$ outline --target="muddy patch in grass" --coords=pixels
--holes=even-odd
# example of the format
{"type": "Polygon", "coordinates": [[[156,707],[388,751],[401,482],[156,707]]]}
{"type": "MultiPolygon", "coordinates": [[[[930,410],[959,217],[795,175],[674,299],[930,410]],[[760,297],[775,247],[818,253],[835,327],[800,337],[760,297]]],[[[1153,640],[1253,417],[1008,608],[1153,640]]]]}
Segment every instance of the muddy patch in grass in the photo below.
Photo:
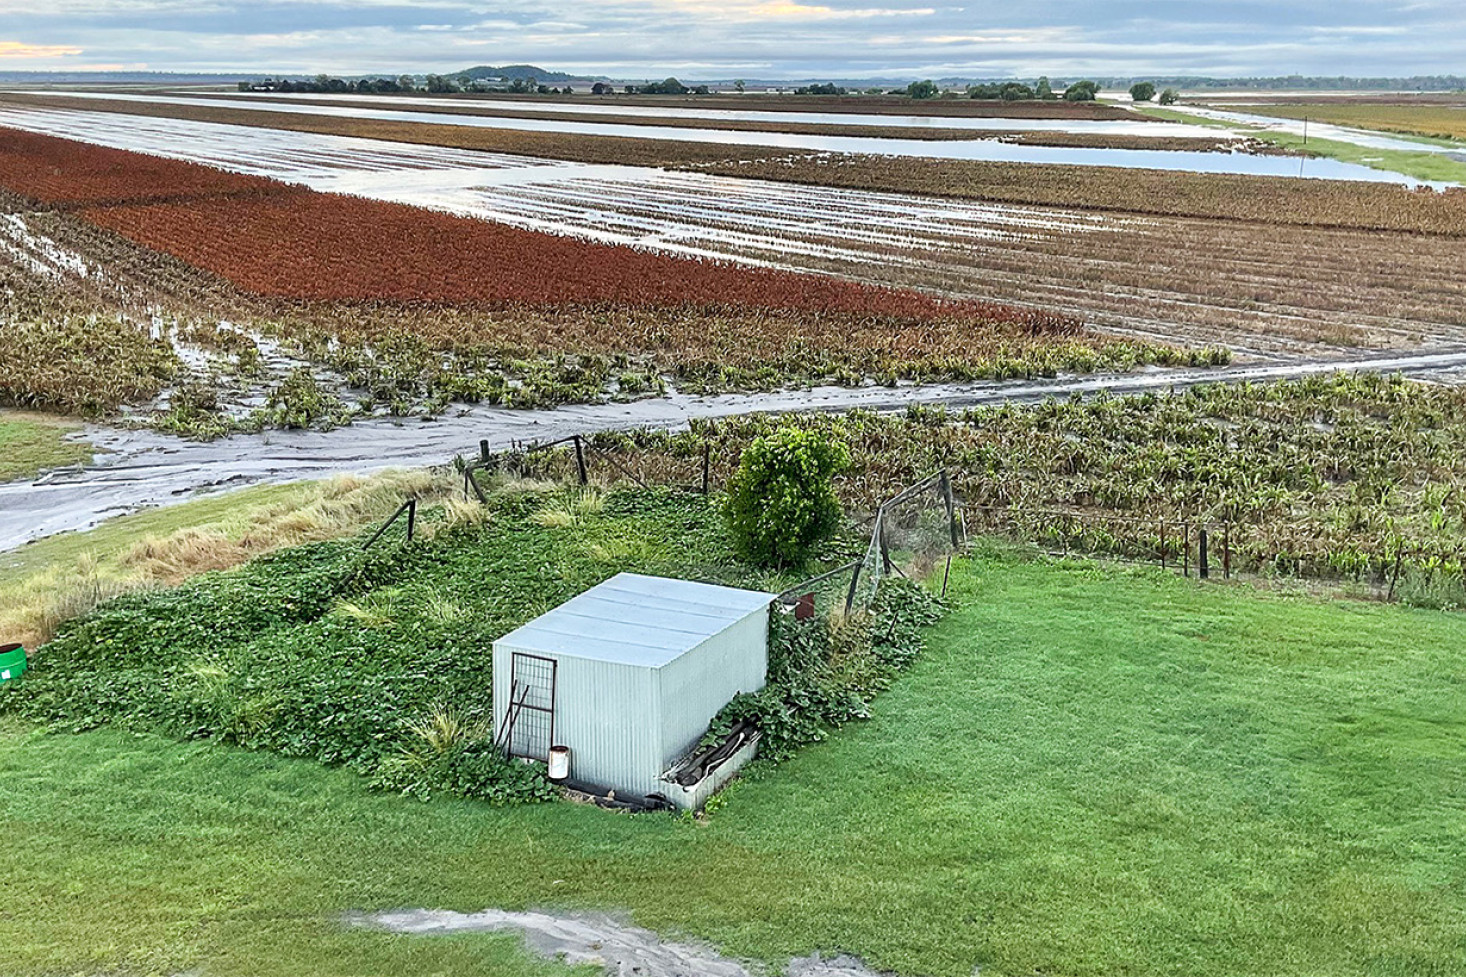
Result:
{"type": "MultiPolygon", "coordinates": [[[[427,935],[473,932],[518,932],[535,952],[570,965],[601,966],[607,974],[631,977],[762,977],[766,970],[722,955],[711,947],[701,943],[665,941],[654,932],[633,925],[624,917],[602,913],[555,914],[535,911],[515,912],[491,909],[472,914],[441,910],[409,909],[370,914],[357,912],[346,917],[349,925],[400,933],[427,935]]],[[[790,977],[879,977],[856,958],[843,955],[827,959],[816,953],[791,960],[785,972],[790,977]]]]}

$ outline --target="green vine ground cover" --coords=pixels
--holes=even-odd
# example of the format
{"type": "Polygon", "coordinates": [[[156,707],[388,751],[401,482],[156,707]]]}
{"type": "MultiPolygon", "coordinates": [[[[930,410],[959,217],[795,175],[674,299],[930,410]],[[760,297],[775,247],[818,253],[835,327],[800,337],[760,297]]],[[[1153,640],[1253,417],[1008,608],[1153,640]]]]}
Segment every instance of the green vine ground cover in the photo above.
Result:
{"type": "MultiPolygon", "coordinates": [[[[0,715],[9,712],[71,731],[111,724],[187,738],[208,738],[344,765],[402,787],[413,781],[394,765],[414,742],[408,725],[429,720],[440,705],[463,728],[491,720],[491,642],[506,632],[623,569],[778,588],[779,579],[753,570],[732,557],[716,508],[704,496],[631,490],[602,496],[542,488],[494,495],[486,507],[452,504],[442,518],[424,517],[434,537],[403,546],[390,541],[363,552],[359,537],[280,550],[234,571],[205,574],[176,588],[127,595],[65,625],[39,655],[23,687],[0,686],[0,715]]],[[[510,770],[496,769],[485,742],[478,754],[462,759],[480,772],[473,793],[505,799],[536,791],[510,770]]],[[[455,768],[445,780],[463,780],[469,774],[455,768]]]]}
{"type": "MultiPolygon", "coordinates": [[[[461,800],[420,801],[373,792],[351,772],[205,742],[181,743],[115,728],[75,735],[45,734],[18,718],[0,719],[0,892],[0,970],[10,975],[199,973],[203,977],[306,977],[387,973],[521,977],[571,972],[527,956],[510,936],[405,937],[344,929],[341,912],[419,905],[470,911],[488,906],[629,910],[638,924],[713,940],[724,952],[780,965],[795,953],[844,950],[904,976],[1015,975],[1245,977],[1442,977],[1466,971],[1466,750],[1466,618],[1421,609],[1273,594],[1080,561],[1035,560],[994,548],[954,566],[955,611],[928,633],[929,649],[875,704],[872,717],[743,780],[706,824],[564,804],[501,807],[461,800]]],[[[568,583],[544,575],[547,599],[568,583]]]]}

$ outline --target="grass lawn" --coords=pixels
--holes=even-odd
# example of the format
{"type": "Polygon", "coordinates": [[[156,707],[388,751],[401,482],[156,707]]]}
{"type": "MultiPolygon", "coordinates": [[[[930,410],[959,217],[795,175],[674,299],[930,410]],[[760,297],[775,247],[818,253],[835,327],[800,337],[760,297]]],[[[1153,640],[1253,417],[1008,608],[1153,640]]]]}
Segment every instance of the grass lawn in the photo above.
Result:
{"type": "Polygon", "coordinates": [[[0,410],[0,482],[31,478],[46,470],[86,462],[93,456],[93,449],[89,444],[69,439],[68,435],[80,429],[80,424],[63,418],[42,414],[0,410]]]}
{"type": "Polygon", "coordinates": [[[109,731],[43,736],[12,720],[0,727],[0,972],[10,975],[197,972],[208,977],[273,977],[376,973],[517,975],[566,971],[529,959],[504,935],[416,938],[342,931],[339,912],[420,905],[463,910],[549,906],[630,910],[639,924],[711,938],[726,952],[778,963],[814,949],[851,951],[900,974],[983,975],[1442,975],[1466,972],[1466,664],[1466,616],[1380,605],[1322,601],[1082,563],[1032,562],[995,550],[956,565],[952,581],[961,607],[934,629],[928,653],[873,706],[874,717],[743,781],[706,825],[562,804],[501,808],[465,801],[420,802],[374,793],[355,775],[265,753],[109,731]]]}

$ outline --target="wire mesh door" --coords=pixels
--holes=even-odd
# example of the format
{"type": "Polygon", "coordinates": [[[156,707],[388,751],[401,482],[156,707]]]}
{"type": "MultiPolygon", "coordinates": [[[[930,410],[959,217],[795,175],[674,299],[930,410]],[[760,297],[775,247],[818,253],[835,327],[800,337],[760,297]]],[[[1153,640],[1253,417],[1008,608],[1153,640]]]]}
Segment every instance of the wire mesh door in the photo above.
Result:
{"type": "Polygon", "coordinates": [[[507,752],[511,755],[548,761],[550,747],[554,744],[554,718],[556,691],[557,661],[545,657],[515,652],[511,658],[511,692],[508,716],[507,752]]]}

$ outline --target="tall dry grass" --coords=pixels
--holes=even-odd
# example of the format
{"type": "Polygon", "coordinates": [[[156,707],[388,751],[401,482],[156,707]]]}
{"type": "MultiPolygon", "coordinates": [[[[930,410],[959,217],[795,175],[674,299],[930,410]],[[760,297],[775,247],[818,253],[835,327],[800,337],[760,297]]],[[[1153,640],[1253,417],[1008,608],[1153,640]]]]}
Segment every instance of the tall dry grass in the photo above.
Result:
{"type": "MultiPolygon", "coordinates": [[[[343,475],[306,486],[301,494],[197,525],[184,525],[170,533],[145,536],[109,553],[86,552],[71,564],[51,566],[13,582],[0,582],[0,635],[34,649],[51,639],[63,623],[88,612],[108,599],[139,590],[176,584],[202,573],[234,567],[273,550],[353,535],[388,517],[409,496],[417,496],[421,505],[453,504],[452,495],[458,480],[449,472],[413,470],[386,472],[369,476],[343,475]]],[[[455,504],[446,520],[459,523],[475,518],[455,504]]]]}

